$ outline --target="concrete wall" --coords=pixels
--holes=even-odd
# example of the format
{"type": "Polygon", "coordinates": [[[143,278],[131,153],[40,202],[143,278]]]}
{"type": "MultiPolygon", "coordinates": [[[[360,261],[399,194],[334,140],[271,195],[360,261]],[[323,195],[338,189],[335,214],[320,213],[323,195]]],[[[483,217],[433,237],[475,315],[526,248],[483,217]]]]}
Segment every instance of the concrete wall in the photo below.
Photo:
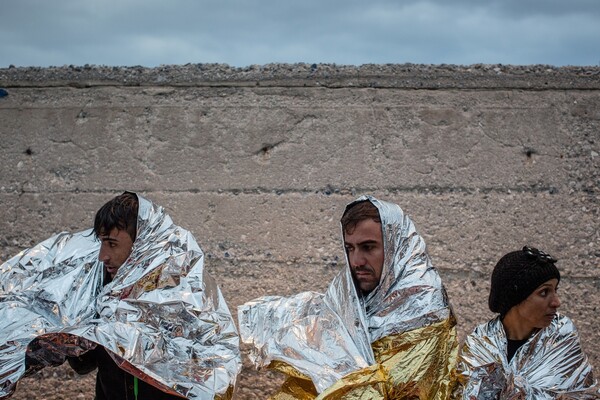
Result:
{"type": "MultiPolygon", "coordinates": [[[[166,207],[175,221],[193,232],[208,256],[207,266],[221,286],[232,309],[256,296],[324,289],[332,276],[344,265],[338,222],[345,204],[364,192],[400,204],[415,222],[444,281],[458,317],[461,337],[492,315],[487,309],[488,280],[493,266],[502,254],[529,244],[540,248],[560,259],[562,308],[579,326],[584,347],[595,366],[600,366],[599,303],[600,91],[600,68],[555,67],[372,65],[349,67],[330,65],[268,65],[236,69],[225,66],[200,64],[154,68],[69,67],[40,69],[0,68],[0,86],[9,93],[0,99],[0,198],[3,212],[0,221],[0,261],[62,230],[74,231],[90,227],[96,209],[122,190],[133,190],[166,207]]],[[[245,368],[240,380],[239,398],[250,398],[264,394],[263,375],[245,368]]]]}

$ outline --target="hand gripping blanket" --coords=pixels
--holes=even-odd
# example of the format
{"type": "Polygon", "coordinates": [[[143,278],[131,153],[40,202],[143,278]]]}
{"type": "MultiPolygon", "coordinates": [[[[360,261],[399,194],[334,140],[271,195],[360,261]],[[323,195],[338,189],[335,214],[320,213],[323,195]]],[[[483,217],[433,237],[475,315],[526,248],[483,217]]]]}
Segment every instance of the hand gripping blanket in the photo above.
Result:
{"type": "Polygon", "coordinates": [[[203,253],[191,233],[174,224],[163,208],[138,195],[139,205],[137,235],[130,255],[110,283],[103,285],[103,265],[98,259],[100,244],[91,230],[72,234],[60,233],[17,255],[0,266],[0,399],[12,394],[20,378],[36,369],[63,364],[67,356],[78,356],[99,345],[104,346],[120,367],[135,376],[169,393],[192,399],[230,398],[241,365],[239,339],[232,316],[216,283],[205,270],[203,253]],[[26,355],[29,366],[26,370],[26,355]]]}

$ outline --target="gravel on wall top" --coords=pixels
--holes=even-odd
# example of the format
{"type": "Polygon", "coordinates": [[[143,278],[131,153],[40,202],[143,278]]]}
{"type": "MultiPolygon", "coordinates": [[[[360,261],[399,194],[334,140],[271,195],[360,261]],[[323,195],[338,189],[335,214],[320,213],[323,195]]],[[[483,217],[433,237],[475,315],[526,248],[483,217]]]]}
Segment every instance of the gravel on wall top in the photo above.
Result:
{"type": "Polygon", "coordinates": [[[137,66],[125,67],[96,65],[49,67],[16,67],[0,68],[0,86],[5,88],[18,87],[43,87],[62,86],[87,87],[113,85],[118,86],[249,86],[358,87],[422,89],[490,89],[507,88],[537,90],[576,89],[600,89],[600,66],[576,66],[558,67],[546,65],[534,65],[520,66],[496,64],[453,65],[393,64],[366,64],[359,66],[328,64],[312,64],[306,63],[253,65],[245,67],[233,67],[226,64],[210,64],[197,63],[181,65],[164,65],[152,68],[137,66]]]}

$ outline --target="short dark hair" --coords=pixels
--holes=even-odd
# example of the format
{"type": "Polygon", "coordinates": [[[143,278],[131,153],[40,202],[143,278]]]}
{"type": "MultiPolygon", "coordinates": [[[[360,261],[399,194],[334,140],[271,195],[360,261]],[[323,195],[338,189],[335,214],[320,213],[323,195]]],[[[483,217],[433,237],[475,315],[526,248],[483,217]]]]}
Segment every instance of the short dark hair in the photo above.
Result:
{"type": "Polygon", "coordinates": [[[119,230],[125,230],[129,235],[132,241],[135,241],[137,234],[137,223],[138,209],[139,205],[137,196],[131,192],[126,192],[114,198],[102,206],[97,212],[95,218],[93,231],[96,237],[107,234],[115,228],[119,230]]]}
{"type": "Polygon", "coordinates": [[[357,202],[349,206],[346,210],[341,220],[343,233],[353,234],[352,233],[358,223],[367,219],[371,219],[381,224],[381,220],[379,212],[376,206],[372,204],[369,200],[362,200],[364,201],[357,202]]]}

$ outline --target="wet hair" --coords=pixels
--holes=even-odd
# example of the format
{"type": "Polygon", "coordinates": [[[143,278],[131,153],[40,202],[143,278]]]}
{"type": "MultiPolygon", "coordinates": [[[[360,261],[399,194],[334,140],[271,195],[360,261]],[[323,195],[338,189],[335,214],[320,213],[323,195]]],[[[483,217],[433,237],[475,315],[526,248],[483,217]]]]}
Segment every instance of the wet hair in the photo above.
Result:
{"type": "Polygon", "coordinates": [[[114,198],[102,206],[97,212],[95,218],[93,231],[96,237],[107,234],[115,228],[119,230],[125,230],[129,235],[133,243],[137,235],[138,199],[134,193],[130,192],[126,192],[114,198]]]}
{"type": "Polygon", "coordinates": [[[364,220],[371,219],[381,224],[381,220],[379,212],[376,206],[372,204],[369,200],[365,200],[349,205],[341,219],[342,229],[344,233],[352,234],[358,223],[364,220]]]}

